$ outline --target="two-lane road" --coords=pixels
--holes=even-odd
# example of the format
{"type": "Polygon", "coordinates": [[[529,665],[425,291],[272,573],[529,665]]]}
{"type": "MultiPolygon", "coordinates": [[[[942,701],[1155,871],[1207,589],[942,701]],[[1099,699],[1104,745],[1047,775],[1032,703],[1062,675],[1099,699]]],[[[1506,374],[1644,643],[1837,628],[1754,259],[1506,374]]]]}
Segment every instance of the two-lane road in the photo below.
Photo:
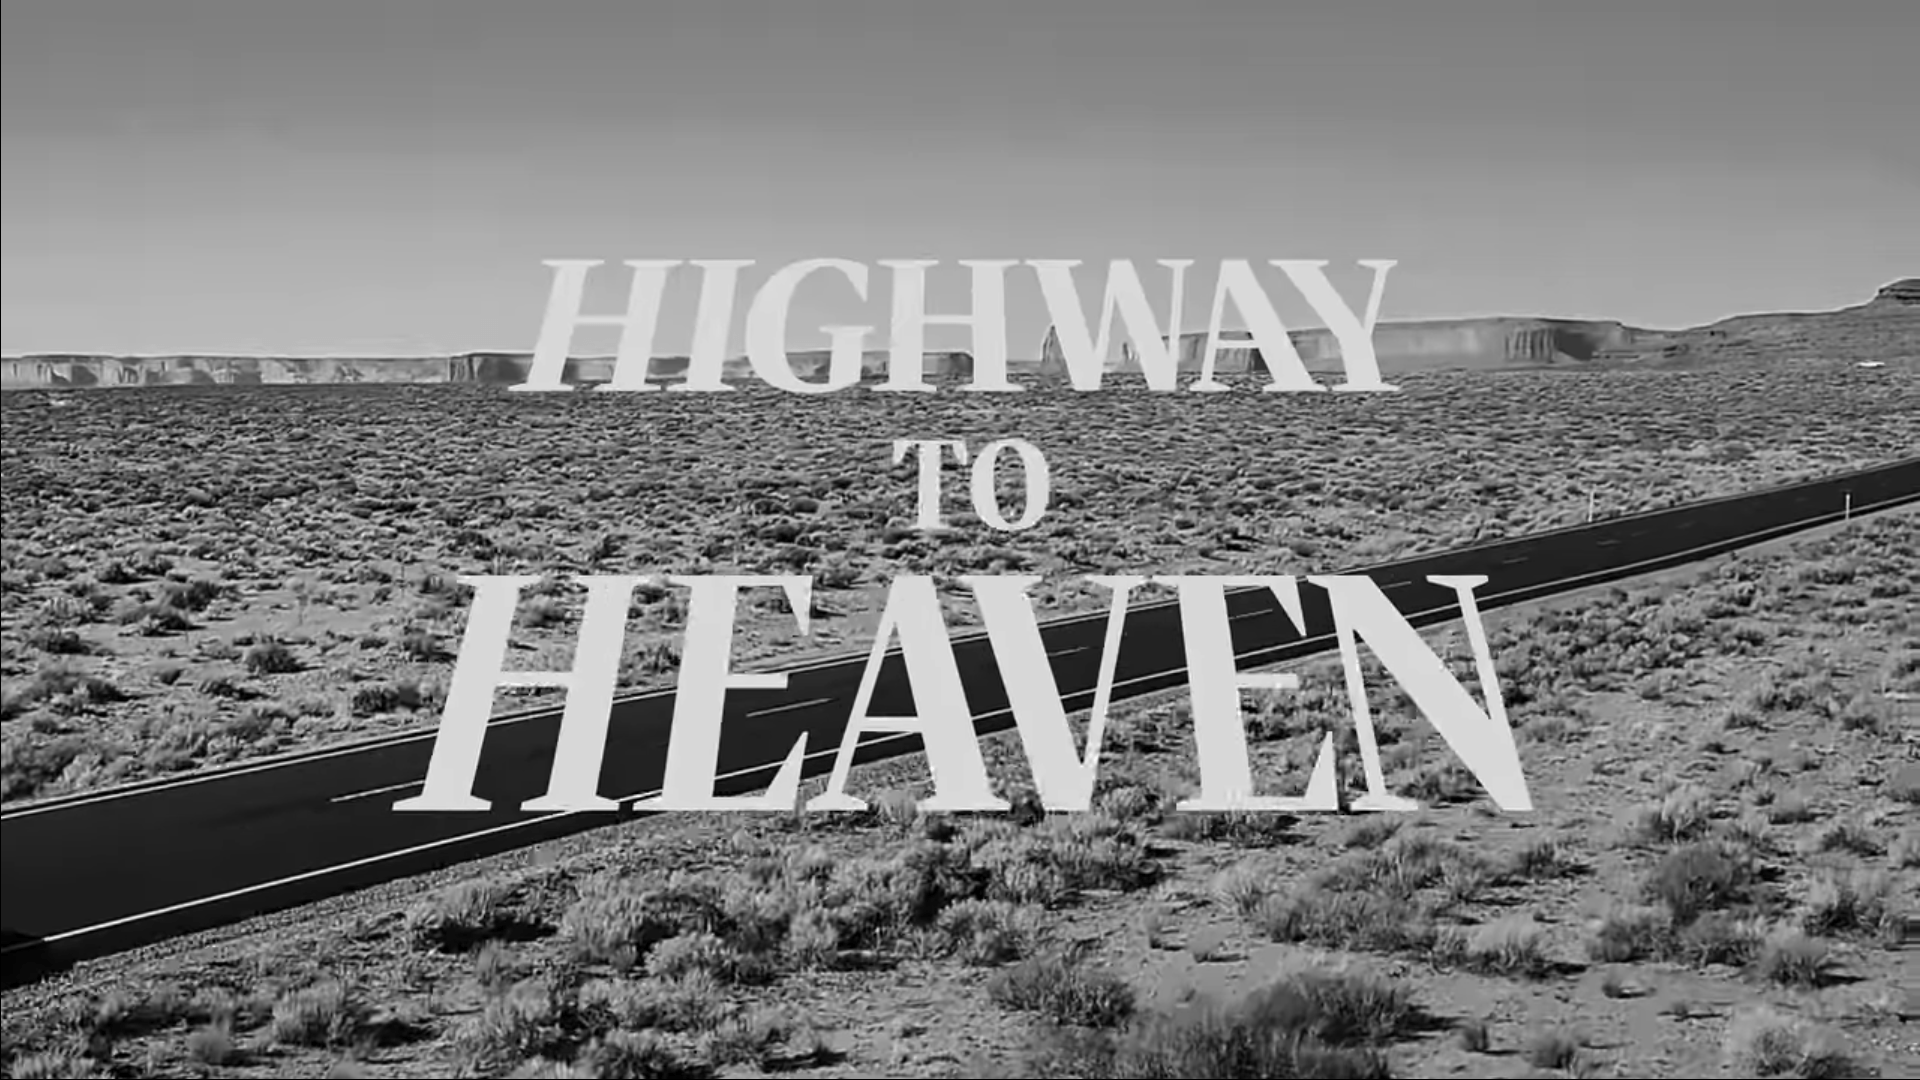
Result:
{"type": "MultiPolygon", "coordinates": [[[[396,813],[392,804],[418,790],[432,748],[432,728],[324,750],[10,808],[0,815],[0,912],[6,924],[8,971],[100,955],[511,849],[606,823],[608,814],[495,812],[472,814],[396,813]]],[[[1437,574],[1486,574],[1480,605],[1490,609],[1705,557],[1839,519],[1850,495],[1854,514],[1920,500],[1920,458],[1871,470],[1352,571],[1370,575],[1416,626],[1459,617],[1455,594],[1425,580],[1437,574]]],[[[787,689],[734,691],[728,697],[721,749],[722,793],[762,789],[800,731],[809,732],[809,777],[830,769],[866,660],[865,652],[793,667],[787,689]]],[[[629,801],[659,790],[673,701],[671,688],[630,696],[615,705],[600,791],[629,801]]],[[[557,708],[498,718],[489,732],[475,791],[511,809],[545,791],[558,723],[557,708]]],[[[1229,594],[1234,646],[1241,668],[1269,665],[1333,648],[1331,616],[1323,590],[1302,588],[1308,624],[1303,635],[1262,589],[1229,594]]],[[[1115,701],[1184,685],[1185,663],[1178,605],[1161,600],[1129,611],[1116,668],[1115,701]]],[[[1045,623],[1041,634],[1069,711],[1091,705],[1107,619],[1101,612],[1045,623]]],[[[969,703],[983,735],[1014,726],[996,661],[983,634],[953,640],[969,703]]],[[[897,652],[889,657],[876,688],[873,711],[881,715],[911,711],[912,694],[897,652]]],[[[859,757],[866,762],[917,748],[918,738],[873,738],[859,757]]]]}

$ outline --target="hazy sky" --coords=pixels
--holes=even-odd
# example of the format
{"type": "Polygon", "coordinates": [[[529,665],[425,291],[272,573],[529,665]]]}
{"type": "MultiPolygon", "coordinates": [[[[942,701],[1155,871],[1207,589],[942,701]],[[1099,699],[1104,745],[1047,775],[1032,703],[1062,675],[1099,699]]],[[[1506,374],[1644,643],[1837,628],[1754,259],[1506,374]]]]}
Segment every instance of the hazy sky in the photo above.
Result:
{"type": "MultiPolygon", "coordinates": [[[[1920,268],[1919,3],[1785,0],[1492,2],[997,0],[505,2],[419,0],[6,0],[4,15],[4,351],[367,353],[531,348],[549,284],[540,258],[752,257],[768,268],[803,257],[1080,258],[1096,262],[1081,289],[1095,304],[1106,258],[1196,258],[1398,258],[1383,304],[1387,319],[1502,313],[1605,317],[1654,326],[1688,325],[1743,311],[1840,307],[1920,268]]],[[[864,309],[826,280],[804,288],[794,312],[794,345],[812,346],[818,322],[886,323],[884,278],[864,309]]],[[[1033,356],[1046,321],[1030,274],[1011,278],[1012,354],[1033,356]]],[[[656,352],[686,352],[690,290],[677,289],[656,352]]],[[[935,308],[956,307],[960,270],[933,270],[935,308]]],[[[1188,327],[1203,326],[1211,283],[1204,274],[1190,282],[1188,327]]],[[[1335,275],[1355,305],[1364,301],[1364,278],[1335,275]]],[[[966,347],[964,335],[934,330],[933,347],[966,347]]],[[[1302,312],[1275,274],[1283,315],[1302,312]]]]}

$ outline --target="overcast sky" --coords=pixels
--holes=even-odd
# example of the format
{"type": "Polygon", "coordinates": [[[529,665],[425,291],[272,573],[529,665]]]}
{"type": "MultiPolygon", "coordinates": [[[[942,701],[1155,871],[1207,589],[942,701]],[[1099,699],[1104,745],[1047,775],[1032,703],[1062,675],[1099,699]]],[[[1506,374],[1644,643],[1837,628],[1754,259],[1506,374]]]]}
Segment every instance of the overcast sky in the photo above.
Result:
{"type": "MultiPolygon", "coordinates": [[[[1616,318],[1651,327],[1694,324],[1741,311],[1841,307],[1920,269],[1920,71],[1920,3],[1760,0],[1495,2],[1000,0],[489,2],[482,0],[7,0],[4,10],[4,351],[414,353],[532,347],[549,282],[540,258],[752,257],[768,268],[800,258],[1197,258],[1397,258],[1382,312],[1389,319],[1504,313],[1616,318]]],[[[795,347],[817,345],[816,323],[886,323],[882,281],[865,309],[825,280],[803,289],[793,317],[795,347]]],[[[1012,354],[1034,355],[1046,320],[1030,275],[1011,280],[1012,354]]],[[[656,352],[686,352],[691,289],[675,288],[656,352]]],[[[933,270],[935,308],[958,307],[959,270],[933,270]]],[[[1204,325],[1209,279],[1191,280],[1188,328],[1204,325]]],[[[966,347],[963,333],[933,331],[932,347],[966,347]]],[[[1366,279],[1334,277],[1358,306],[1366,279]]],[[[1275,273],[1283,314],[1303,312],[1275,273]]],[[[1101,265],[1081,287],[1097,302],[1101,265]]]]}

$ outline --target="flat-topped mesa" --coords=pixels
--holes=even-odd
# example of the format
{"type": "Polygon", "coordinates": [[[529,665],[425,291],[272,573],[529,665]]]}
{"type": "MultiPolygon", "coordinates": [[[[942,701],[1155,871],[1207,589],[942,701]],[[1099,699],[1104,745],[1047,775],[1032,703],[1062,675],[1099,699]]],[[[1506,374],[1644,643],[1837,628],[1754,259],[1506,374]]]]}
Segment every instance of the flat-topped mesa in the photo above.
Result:
{"type": "MultiPolygon", "coordinates": [[[[1477,368],[1587,362],[1602,359],[1624,359],[1658,352],[1667,342],[1667,335],[1610,322],[1547,319],[1491,318],[1376,324],[1372,336],[1376,358],[1383,372],[1453,368],[1477,368]]],[[[1329,329],[1290,330],[1289,338],[1300,359],[1310,370],[1329,371],[1342,367],[1341,345],[1329,329]]],[[[1248,340],[1243,331],[1223,331],[1223,345],[1213,365],[1216,373],[1266,373],[1265,359],[1257,348],[1233,343],[1248,340]]],[[[1179,372],[1197,374],[1203,369],[1208,338],[1207,332],[1182,334],[1177,343],[1176,361],[1179,372]]],[[[1051,327],[1042,347],[1042,369],[1049,372],[1064,372],[1066,362],[1056,331],[1051,327]]],[[[1119,359],[1105,364],[1110,372],[1139,373],[1140,355],[1131,341],[1122,341],[1119,359]]]]}
{"type": "MultiPolygon", "coordinates": [[[[237,385],[464,384],[507,387],[525,382],[531,363],[530,353],[474,352],[448,356],[303,358],[190,355],[125,357],[93,354],[40,354],[0,359],[0,387],[70,389],[237,385]]],[[[569,384],[587,386],[610,382],[614,371],[613,357],[576,357],[567,359],[563,379],[569,384]]],[[[962,351],[926,352],[924,366],[929,378],[964,379],[972,376],[972,355],[962,351]]],[[[790,353],[789,360],[801,380],[825,382],[831,354],[825,349],[790,353]]],[[[662,386],[685,382],[690,363],[686,356],[654,357],[649,370],[649,381],[662,386]]],[[[862,356],[862,384],[885,381],[889,353],[873,349],[862,356]]],[[[752,383],[757,377],[745,357],[724,361],[722,379],[730,384],[752,383]]]]}
{"type": "Polygon", "coordinates": [[[1920,278],[1905,278],[1883,285],[1868,302],[1832,311],[1761,313],[1734,316],[1687,332],[1698,353],[1731,360],[1766,359],[1793,362],[1875,362],[1911,365],[1920,362],[1920,278]]]}
{"type": "MultiPolygon", "coordinates": [[[[928,379],[972,379],[974,358],[969,352],[957,351],[930,351],[923,354],[924,373],[928,379]]],[[[818,349],[788,353],[788,360],[798,378],[806,382],[825,383],[829,374],[831,358],[830,349],[818,349]]],[[[867,350],[862,355],[860,383],[865,386],[884,382],[889,378],[890,354],[889,350],[867,350]]],[[[741,382],[754,377],[750,365],[743,368],[741,382]]],[[[730,371],[725,377],[730,381],[735,381],[730,371]]]]}
{"type": "Polygon", "coordinates": [[[456,381],[460,357],[369,358],[365,357],[258,357],[209,355],[117,356],[83,354],[42,354],[0,359],[0,385],[20,388],[43,387],[68,389],[173,386],[442,383],[456,381]]]}
{"type": "MultiPolygon", "coordinates": [[[[923,372],[928,379],[965,380],[972,377],[974,360],[970,352],[955,350],[923,352],[923,372]]],[[[832,352],[826,348],[788,352],[787,361],[797,378],[804,382],[824,385],[829,380],[832,352]]],[[[649,368],[648,381],[656,385],[670,386],[687,383],[692,361],[686,356],[654,357],[649,368]]],[[[865,350],[861,358],[860,385],[869,386],[885,382],[890,376],[891,354],[889,350],[865,350]]],[[[750,384],[761,380],[747,357],[734,357],[721,362],[721,380],[730,385],[750,384]]],[[[613,362],[610,357],[590,362],[595,366],[582,370],[577,378],[571,370],[567,381],[587,384],[607,383],[612,380],[613,362]]],[[[511,379],[501,380],[517,384],[525,380],[531,357],[522,357],[520,370],[511,379]]]]}
{"type": "MultiPolygon", "coordinates": [[[[1881,285],[1871,300],[1838,310],[1741,315],[1678,331],[1643,330],[1617,322],[1498,317],[1376,324],[1371,336],[1379,369],[1386,376],[1424,370],[1633,365],[1656,367],[1783,361],[1920,363],[1920,276],[1881,285]]],[[[527,382],[532,353],[477,351],[426,357],[276,357],[193,354],[122,356],[99,354],[40,354],[0,358],[0,388],[21,390],[246,385],[452,384],[511,387],[527,382]]],[[[1054,381],[1068,373],[1058,331],[1050,327],[1037,361],[1009,359],[1009,377],[1015,385],[1054,381]]],[[[1304,366],[1317,375],[1342,368],[1340,344],[1329,329],[1290,330],[1289,337],[1304,366]]],[[[1242,331],[1226,330],[1215,372],[1265,374],[1267,365],[1242,331]]],[[[970,381],[974,370],[974,356],[964,351],[924,351],[924,369],[929,381],[970,381]]],[[[603,384],[613,379],[612,357],[568,357],[562,368],[562,383],[572,386],[603,384]]],[[[823,384],[829,368],[829,350],[789,351],[789,361],[800,380],[823,384]]],[[[1175,357],[1179,373],[1195,377],[1203,367],[1206,333],[1180,334],[1175,357]]],[[[686,382],[690,361],[686,356],[654,357],[648,379],[659,386],[686,382]]],[[[890,350],[865,350],[860,383],[870,386],[887,381],[890,350]]],[[[737,356],[722,362],[722,379],[732,386],[759,380],[748,359],[737,356]]],[[[1107,372],[1140,372],[1140,356],[1123,333],[1120,357],[1101,362],[1107,372]]]]}
{"type": "Polygon", "coordinates": [[[1905,306],[1920,306],[1920,278],[1906,278],[1887,284],[1879,289],[1871,303],[1876,304],[1889,304],[1905,306]]]}

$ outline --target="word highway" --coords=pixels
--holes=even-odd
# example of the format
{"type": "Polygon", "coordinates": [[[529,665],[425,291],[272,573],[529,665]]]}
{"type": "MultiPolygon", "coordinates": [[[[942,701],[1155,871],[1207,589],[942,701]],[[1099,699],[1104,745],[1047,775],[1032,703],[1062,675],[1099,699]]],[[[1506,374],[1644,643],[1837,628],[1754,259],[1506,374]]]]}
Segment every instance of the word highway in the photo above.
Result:
{"type": "MultiPolygon", "coordinates": [[[[583,326],[616,327],[620,335],[611,378],[599,392],[732,392],[722,372],[742,271],[755,263],[738,259],[635,259],[623,263],[631,273],[626,312],[611,314],[583,314],[587,276],[600,260],[545,260],[554,273],[545,314],[525,382],[508,388],[520,392],[570,392],[563,375],[575,330],[583,326]],[[685,382],[668,386],[647,382],[668,273],[688,263],[701,271],[700,293],[685,382]]],[[[1231,390],[1213,376],[1220,351],[1256,347],[1272,376],[1265,392],[1393,392],[1399,388],[1382,381],[1372,341],[1386,276],[1396,260],[1358,260],[1374,274],[1364,313],[1355,313],[1326,278],[1327,260],[1267,260],[1284,273],[1339,344],[1347,380],[1336,388],[1322,385],[1308,372],[1283,321],[1247,259],[1221,260],[1198,379],[1185,388],[1193,393],[1231,390]],[[1228,337],[1224,325],[1230,303],[1247,323],[1244,336],[1228,337]]],[[[1168,323],[1162,328],[1131,260],[1110,261],[1097,336],[1088,326],[1073,272],[1080,260],[1026,260],[1058,336],[1064,367],[1075,391],[1099,390],[1116,314],[1136,349],[1141,373],[1151,391],[1177,391],[1188,258],[1156,260],[1169,274],[1168,323]]],[[[936,260],[891,259],[878,262],[891,272],[890,339],[887,380],[872,388],[881,392],[935,392],[924,376],[925,333],[930,325],[966,327],[972,332],[972,373],[963,391],[1016,392],[1024,388],[1009,380],[1006,279],[1019,260],[959,260],[970,276],[971,310],[963,314],[929,314],[925,273],[936,260]]],[[[775,270],[752,297],[744,323],[746,358],[757,377],[775,389],[798,394],[828,394],[860,384],[866,338],[877,328],[866,325],[820,326],[831,342],[826,380],[804,381],[793,370],[785,348],[788,311],[799,284],[817,273],[838,276],[861,303],[868,300],[870,269],[864,262],[828,258],[797,261],[775,270]]]]}
{"type": "MultiPolygon", "coordinates": [[[[588,576],[574,667],[566,672],[503,671],[511,627],[523,588],[541,580],[536,576],[465,576],[476,592],[421,794],[395,804],[409,811],[483,811],[493,807],[472,792],[495,693],[502,686],[560,686],[567,694],[548,790],[521,808],[533,812],[615,810],[620,801],[598,792],[631,594],[648,576],[588,576]]],[[[1427,581],[1455,591],[1487,704],[1484,711],[1372,579],[1364,576],[1309,576],[1306,581],[1328,593],[1368,790],[1350,803],[1355,810],[1412,810],[1418,804],[1387,792],[1357,648],[1362,639],[1501,810],[1532,810],[1473,591],[1484,576],[1432,576],[1427,581]]],[[[866,733],[913,733],[922,739],[934,789],[922,810],[1004,812],[1010,805],[994,793],[933,579],[923,575],[894,577],[825,792],[805,802],[807,810],[852,811],[867,805],[845,791],[856,748],[866,733]],[[882,667],[897,638],[918,716],[878,717],[868,714],[882,667]]],[[[1325,735],[1303,796],[1256,795],[1240,698],[1244,689],[1297,690],[1297,675],[1240,672],[1232,645],[1227,590],[1268,589],[1300,633],[1307,633],[1298,580],[1291,576],[1157,576],[1151,580],[1176,590],[1201,785],[1198,794],[1177,804],[1184,811],[1329,811],[1341,809],[1331,731],[1325,735]]],[[[711,575],[668,578],[691,593],[661,792],[634,803],[638,809],[790,811],[798,806],[808,734],[800,730],[765,795],[720,797],[716,792],[723,706],[729,689],[783,690],[785,673],[737,674],[730,667],[735,612],[742,589],[781,588],[804,634],[809,631],[811,577],[711,575]]],[[[1028,591],[1038,576],[962,576],[978,607],[1041,801],[1051,810],[1086,811],[1090,803],[1131,593],[1151,579],[1143,576],[1089,576],[1112,595],[1084,753],[1078,751],[1028,591]]]]}

